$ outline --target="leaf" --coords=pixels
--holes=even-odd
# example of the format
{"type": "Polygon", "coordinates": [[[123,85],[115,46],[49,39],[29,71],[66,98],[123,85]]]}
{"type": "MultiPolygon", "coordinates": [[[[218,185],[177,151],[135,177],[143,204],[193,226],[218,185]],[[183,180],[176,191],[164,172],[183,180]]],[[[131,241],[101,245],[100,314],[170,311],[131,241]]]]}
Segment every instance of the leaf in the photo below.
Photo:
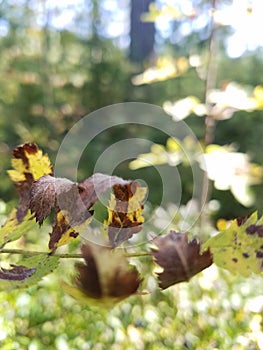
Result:
{"type": "Polygon", "coordinates": [[[55,223],[52,230],[49,245],[49,249],[55,249],[59,246],[67,244],[73,239],[78,237],[80,230],[90,223],[93,213],[90,209],[103,193],[117,184],[122,185],[130,183],[118,177],[97,173],[80,183],[76,183],[64,178],[55,178],[48,175],[42,177],[33,183],[31,193],[30,208],[40,225],[47,216],[48,216],[53,208],[55,208],[55,223]]]}
{"type": "Polygon", "coordinates": [[[69,223],[69,215],[67,211],[61,210],[56,213],[56,217],[54,226],[53,226],[51,234],[50,233],[49,249],[53,250],[59,247],[67,244],[71,241],[78,237],[80,232],[83,231],[86,226],[90,224],[92,217],[93,212],[91,211],[87,212],[87,218],[84,222],[79,225],[77,225],[72,227],[69,223]]]}
{"type": "Polygon", "coordinates": [[[261,166],[251,163],[247,154],[238,152],[233,152],[232,146],[224,146],[214,145],[210,144],[206,149],[206,153],[199,158],[200,165],[203,170],[206,171],[209,178],[214,181],[215,188],[221,190],[230,190],[238,201],[245,206],[251,206],[254,201],[253,194],[250,190],[251,185],[262,182],[262,177],[263,171],[261,166]]]}
{"type": "Polygon", "coordinates": [[[78,275],[72,279],[72,285],[64,283],[64,287],[67,292],[78,300],[83,302],[89,305],[93,305],[105,307],[111,307],[116,303],[131,295],[136,293],[141,282],[138,271],[129,265],[127,260],[121,250],[115,250],[113,251],[107,247],[96,245],[82,245],[81,250],[85,263],[78,263],[75,265],[78,275]]]}
{"type": "Polygon", "coordinates": [[[71,211],[75,208],[75,204],[76,200],[79,195],[78,188],[77,184],[65,178],[57,178],[47,175],[42,177],[37,181],[33,183],[31,193],[30,209],[35,215],[36,219],[39,224],[42,224],[44,220],[50,213],[52,208],[56,206],[62,210],[66,210],[71,211]]]}
{"type": "Polygon", "coordinates": [[[12,181],[16,182],[27,181],[27,175],[30,175],[35,181],[44,175],[53,174],[53,169],[49,159],[48,155],[43,155],[43,152],[38,147],[35,143],[26,143],[20,146],[19,146],[13,150],[13,155],[14,157],[11,162],[14,170],[8,170],[8,173],[12,181]]]}
{"type": "Polygon", "coordinates": [[[143,209],[142,202],[146,194],[146,188],[141,188],[138,182],[133,181],[125,185],[115,185],[113,188],[114,195],[112,195],[109,205],[108,212],[108,220],[104,222],[108,227],[108,234],[110,243],[113,248],[132,237],[133,234],[138,233],[141,229],[141,224],[145,221],[142,215],[143,209]]]}
{"type": "MultiPolygon", "coordinates": [[[[45,276],[52,272],[58,267],[59,263],[59,257],[51,256],[47,254],[41,254],[36,256],[25,258],[18,263],[22,264],[17,267],[14,267],[15,271],[14,269],[13,275],[17,274],[18,278],[12,280],[11,278],[7,279],[0,279],[0,290],[9,290],[21,288],[26,288],[37,283],[45,276]],[[18,279],[19,271],[21,272],[20,274],[21,280],[18,279]]],[[[4,270],[9,271],[9,275],[12,274],[12,270],[4,270]]]]}
{"type": "Polygon", "coordinates": [[[69,225],[73,226],[81,224],[87,219],[87,210],[98,200],[99,196],[116,184],[125,184],[129,182],[118,177],[105,175],[98,173],[80,183],[76,183],[64,178],[55,178],[51,176],[44,176],[37,181],[32,186],[30,208],[35,215],[38,222],[42,224],[43,220],[49,215],[52,208],[57,207],[57,212],[60,210],[66,211],[68,214],[69,225]]]}
{"type": "Polygon", "coordinates": [[[23,281],[25,280],[35,273],[36,269],[37,268],[30,268],[23,266],[9,265],[13,268],[12,269],[8,269],[0,268],[0,278],[1,280],[16,281],[23,281]]]}
{"type": "Polygon", "coordinates": [[[206,108],[204,104],[202,104],[198,98],[194,96],[189,96],[187,97],[179,100],[173,103],[169,101],[166,101],[163,105],[163,107],[166,113],[172,116],[175,121],[182,120],[189,116],[192,112],[193,113],[199,116],[202,116],[206,114],[206,108]]]}
{"type": "Polygon", "coordinates": [[[129,183],[130,183],[130,181],[124,180],[122,178],[115,176],[111,176],[99,173],[95,173],[89,178],[79,183],[79,188],[81,197],[84,204],[87,208],[89,208],[98,200],[100,195],[104,194],[108,190],[112,188],[116,185],[125,185],[129,183]]]}
{"type": "Polygon", "coordinates": [[[43,155],[42,151],[38,147],[35,143],[26,143],[26,144],[19,146],[13,150],[13,155],[14,157],[11,162],[14,169],[12,170],[8,170],[8,173],[12,181],[14,181],[17,190],[19,194],[19,201],[18,208],[16,213],[18,221],[21,222],[27,213],[30,205],[31,193],[31,187],[34,181],[45,175],[49,174],[52,175],[53,171],[50,161],[47,155],[43,155]]]}
{"type": "Polygon", "coordinates": [[[259,220],[256,211],[249,217],[244,219],[240,218],[233,220],[228,228],[220,232],[215,236],[209,239],[201,248],[205,249],[209,248],[213,256],[214,263],[221,267],[227,269],[233,273],[238,273],[246,277],[247,277],[253,273],[259,273],[263,271],[263,216],[259,220]]]}
{"type": "Polygon", "coordinates": [[[19,222],[17,218],[17,211],[15,208],[10,214],[3,226],[0,229],[0,248],[3,248],[4,245],[10,242],[14,241],[18,239],[30,230],[35,224],[36,223],[33,215],[28,211],[22,222],[19,222]]]}
{"type": "Polygon", "coordinates": [[[188,241],[188,237],[186,233],[178,233],[174,231],[170,231],[166,236],[155,238],[153,242],[157,247],[159,249],[152,249],[151,252],[157,264],[164,268],[162,273],[158,273],[159,285],[163,290],[174,284],[186,281],[209,266],[213,263],[212,257],[208,249],[200,255],[200,243],[195,239],[189,242],[188,241]]]}
{"type": "Polygon", "coordinates": [[[155,82],[162,81],[173,78],[178,77],[186,73],[189,67],[189,63],[187,58],[182,56],[175,59],[169,55],[164,57],[157,58],[156,65],[148,68],[142,73],[137,75],[132,78],[132,83],[137,86],[145,84],[151,84],[155,82]]]}

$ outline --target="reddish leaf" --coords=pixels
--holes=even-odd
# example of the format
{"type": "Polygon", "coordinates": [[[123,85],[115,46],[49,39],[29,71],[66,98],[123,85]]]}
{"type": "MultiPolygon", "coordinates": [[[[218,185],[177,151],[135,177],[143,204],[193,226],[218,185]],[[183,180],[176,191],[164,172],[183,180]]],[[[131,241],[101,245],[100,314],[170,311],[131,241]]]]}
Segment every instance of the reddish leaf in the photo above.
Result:
{"type": "Polygon", "coordinates": [[[116,185],[125,185],[129,183],[130,181],[123,180],[122,178],[115,176],[111,176],[99,173],[94,173],[90,178],[86,179],[82,182],[79,183],[79,189],[82,201],[87,208],[89,208],[98,200],[100,195],[104,194],[108,190],[112,188],[116,185]]]}
{"type": "Polygon", "coordinates": [[[68,212],[70,217],[69,216],[70,225],[73,226],[80,224],[87,219],[87,210],[97,201],[99,196],[105,192],[117,183],[128,183],[120,178],[97,173],[80,183],[75,183],[65,178],[55,178],[49,175],[41,177],[40,179],[33,184],[31,194],[32,197],[30,206],[31,210],[35,214],[37,221],[41,224],[45,218],[49,215],[52,208],[57,207],[57,210],[64,210],[68,212]]]}
{"type": "Polygon", "coordinates": [[[79,195],[78,186],[77,184],[65,178],[55,178],[51,176],[47,175],[42,177],[32,185],[30,209],[34,213],[37,220],[41,225],[44,219],[49,215],[52,208],[57,207],[57,211],[60,210],[66,210],[71,213],[75,221],[75,213],[79,216],[77,209],[82,209],[77,207],[76,203],[78,199],[79,195]]]}
{"type": "Polygon", "coordinates": [[[50,214],[51,210],[55,205],[55,178],[49,175],[47,175],[42,177],[32,185],[30,206],[31,212],[35,214],[36,220],[41,225],[46,217],[50,214]]]}
{"type": "Polygon", "coordinates": [[[159,250],[152,249],[151,253],[156,261],[164,270],[158,274],[159,284],[162,289],[164,289],[174,284],[186,281],[209,266],[213,263],[212,257],[208,249],[200,255],[200,245],[196,239],[188,242],[188,237],[186,233],[178,233],[174,231],[169,231],[171,232],[163,237],[159,237],[153,240],[159,250]]]}
{"type": "Polygon", "coordinates": [[[13,268],[11,269],[7,269],[1,268],[0,271],[0,278],[1,280],[16,281],[23,281],[30,277],[31,276],[36,272],[36,268],[31,268],[23,266],[9,265],[13,268]]]}
{"type": "MultiPolygon", "coordinates": [[[[56,209],[56,216],[55,223],[53,227],[49,244],[50,249],[54,249],[61,244],[61,240],[66,232],[68,238],[73,238],[78,236],[78,232],[74,228],[86,222],[93,215],[93,211],[89,210],[98,199],[100,195],[104,193],[109,189],[115,186],[129,184],[129,182],[115,176],[110,176],[98,173],[80,183],[75,183],[67,179],[61,178],[57,178],[47,175],[34,182],[32,186],[30,208],[39,223],[42,224],[43,220],[49,215],[52,208],[56,209]]],[[[64,239],[62,244],[67,244],[70,239],[64,239]]]]}

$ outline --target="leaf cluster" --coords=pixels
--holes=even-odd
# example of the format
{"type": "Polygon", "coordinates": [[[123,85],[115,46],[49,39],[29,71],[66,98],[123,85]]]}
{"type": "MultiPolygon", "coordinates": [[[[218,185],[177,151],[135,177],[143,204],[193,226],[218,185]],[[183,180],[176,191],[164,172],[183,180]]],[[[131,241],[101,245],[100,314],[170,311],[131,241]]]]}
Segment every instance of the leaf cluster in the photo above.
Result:
{"type": "Polygon", "coordinates": [[[113,304],[133,294],[143,294],[141,288],[143,279],[137,268],[128,261],[130,257],[148,256],[163,270],[156,272],[160,289],[165,289],[177,283],[185,282],[214,263],[234,273],[238,273],[247,277],[253,273],[263,273],[263,218],[258,219],[256,213],[247,218],[237,218],[224,227],[219,233],[202,244],[195,238],[189,242],[188,233],[171,231],[163,236],[156,236],[150,240],[150,249],[141,255],[133,246],[133,253],[128,253],[127,243],[134,235],[138,235],[142,229],[144,220],[143,213],[146,190],[138,182],[104,174],[96,173],[81,182],[73,182],[65,178],[56,178],[53,173],[53,168],[48,157],[32,142],[14,148],[12,163],[13,169],[8,172],[19,194],[18,208],[13,210],[0,231],[1,253],[21,253],[26,256],[17,265],[12,264],[9,269],[2,267],[0,271],[0,287],[5,289],[26,287],[39,281],[58,267],[59,259],[67,257],[82,259],[75,266],[75,274],[69,283],[63,282],[64,289],[75,298],[90,305],[109,307],[113,304]],[[80,246],[80,253],[70,255],[57,253],[58,248],[78,239],[91,221],[94,214],[94,205],[109,189],[111,193],[107,207],[108,217],[104,222],[102,232],[103,239],[98,243],[85,243],[80,246]],[[53,213],[54,221],[48,243],[49,250],[45,253],[39,252],[8,250],[5,245],[25,235],[30,227],[36,223],[40,224],[53,213]]]}

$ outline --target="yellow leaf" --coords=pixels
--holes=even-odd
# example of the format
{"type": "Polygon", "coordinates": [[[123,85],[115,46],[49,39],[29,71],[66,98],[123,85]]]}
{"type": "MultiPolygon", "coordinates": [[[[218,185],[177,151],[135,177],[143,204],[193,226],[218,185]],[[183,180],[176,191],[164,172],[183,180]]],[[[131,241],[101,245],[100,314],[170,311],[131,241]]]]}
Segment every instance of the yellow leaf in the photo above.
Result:
{"type": "Polygon", "coordinates": [[[203,244],[202,249],[208,249],[208,247],[213,255],[214,263],[221,267],[227,269],[233,273],[238,273],[246,277],[247,277],[253,273],[263,273],[263,216],[259,220],[256,211],[249,217],[236,219],[231,221],[230,225],[221,231],[216,235],[203,244]]]}
{"type": "Polygon", "coordinates": [[[14,157],[11,161],[13,169],[7,171],[12,181],[16,182],[27,181],[27,175],[31,175],[34,181],[45,175],[52,174],[53,172],[52,166],[49,159],[48,155],[43,155],[43,152],[39,149],[37,145],[33,143],[29,143],[18,147],[13,151],[14,157]]]}
{"type": "Polygon", "coordinates": [[[21,223],[19,222],[17,218],[17,210],[13,209],[6,221],[4,225],[0,228],[0,247],[3,247],[5,244],[16,240],[22,236],[26,233],[34,226],[36,222],[33,214],[31,214],[29,210],[21,223]]]}
{"type": "Polygon", "coordinates": [[[81,224],[71,227],[68,212],[64,210],[61,210],[56,213],[56,222],[53,228],[53,230],[50,236],[49,248],[53,250],[61,246],[66,245],[78,237],[80,233],[84,231],[85,227],[89,225],[92,220],[92,216],[91,216],[81,224]]]}

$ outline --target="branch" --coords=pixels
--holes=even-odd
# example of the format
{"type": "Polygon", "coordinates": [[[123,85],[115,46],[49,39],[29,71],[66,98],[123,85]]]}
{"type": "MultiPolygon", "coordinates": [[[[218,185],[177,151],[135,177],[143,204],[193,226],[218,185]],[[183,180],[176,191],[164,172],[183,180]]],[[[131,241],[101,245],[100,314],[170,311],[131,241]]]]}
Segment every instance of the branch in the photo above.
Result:
{"type": "MultiPolygon", "coordinates": [[[[82,254],[80,253],[70,254],[72,253],[64,253],[58,254],[60,253],[53,254],[53,252],[48,251],[42,252],[44,251],[28,251],[20,249],[0,249],[0,254],[17,254],[29,257],[33,256],[44,255],[48,255],[57,257],[62,258],[75,258],[73,259],[83,258],[82,254]]],[[[142,252],[140,253],[128,253],[124,255],[129,258],[134,257],[138,257],[151,256],[151,253],[142,252]]]]}
{"type": "MultiPolygon", "coordinates": [[[[214,13],[216,9],[216,0],[212,0],[211,23],[210,21],[211,31],[209,41],[209,47],[208,56],[207,69],[205,83],[205,102],[207,114],[205,120],[205,125],[204,146],[206,147],[214,141],[216,122],[213,117],[211,107],[208,100],[208,96],[209,92],[215,85],[216,76],[215,75],[216,68],[215,67],[215,61],[216,49],[215,34],[216,28],[214,20],[214,13]]],[[[200,210],[203,203],[207,203],[211,190],[211,185],[208,181],[207,174],[204,172],[202,183],[201,195],[200,202],[200,210]]],[[[205,220],[206,220],[203,210],[200,217],[200,230],[204,227],[205,220]]]]}

